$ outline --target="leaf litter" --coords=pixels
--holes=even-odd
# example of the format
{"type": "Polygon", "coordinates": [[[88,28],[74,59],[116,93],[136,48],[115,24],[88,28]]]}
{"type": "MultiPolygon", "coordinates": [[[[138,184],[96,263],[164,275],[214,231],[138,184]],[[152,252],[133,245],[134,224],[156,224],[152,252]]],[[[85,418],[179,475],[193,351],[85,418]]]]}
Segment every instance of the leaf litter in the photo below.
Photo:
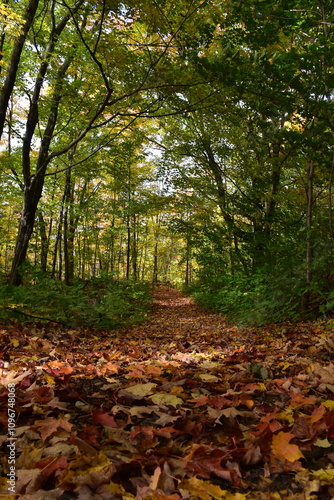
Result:
{"type": "Polygon", "coordinates": [[[239,327],[226,323],[222,316],[203,310],[178,291],[165,286],[155,288],[155,301],[150,320],[147,324],[114,332],[59,329],[55,327],[0,326],[0,382],[1,462],[0,495],[9,499],[21,498],[26,500],[89,499],[151,500],[208,499],[329,499],[334,497],[334,326],[333,320],[252,328],[239,327]],[[7,489],[8,462],[6,453],[8,386],[16,383],[16,491],[12,496],[7,489]]]}

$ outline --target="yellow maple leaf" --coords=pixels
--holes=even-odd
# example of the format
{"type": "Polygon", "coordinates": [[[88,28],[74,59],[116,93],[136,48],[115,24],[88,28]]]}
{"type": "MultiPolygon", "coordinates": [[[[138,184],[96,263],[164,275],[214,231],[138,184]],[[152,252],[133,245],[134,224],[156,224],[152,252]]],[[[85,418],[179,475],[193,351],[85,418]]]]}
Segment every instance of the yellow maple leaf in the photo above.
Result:
{"type": "Polygon", "coordinates": [[[150,398],[155,404],[160,405],[169,405],[174,406],[181,405],[183,404],[183,400],[175,395],[162,393],[157,393],[152,396],[150,396],[150,398]]]}
{"type": "Polygon", "coordinates": [[[272,444],[271,448],[272,454],[282,462],[286,460],[290,462],[295,462],[300,458],[304,457],[298,446],[294,444],[290,444],[291,439],[295,437],[293,434],[281,431],[277,434],[273,436],[272,444]]]}
{"type": "Polygon", "coordinates": [[[334,469],[318,469],[320,470],[312,471],[311,471],[313,476],[314,476],[320,480],[323,483],[332,485],[334,481],[334,469]]]}
{"type": "Polygon", "coordinates": [[[44,372],[43,371],[43,375],[45,379],[48,384],[52,384],[55,385],[56,381],[55,383],[55,378],[44,372]]]}
{"type": "MultiPolygon", "coordinates": [[[[126,493],[125,489],[120,485],[116,483],[112,482],[111,482],[107,485],[105,485],[105,488],[114,494],[122,495],[126,493]]],[[[132,498],[134,498],[133,496],[132,498]]]]}
{"type": "Polygon", "coordinates": [[[191,478],[183,481],[180,486],[180,489],[185,490],[190,492],[190,493],[195,495],[203,500],[210,500],[213,498],[217,500],[222,500],[226,498],[227,490],[222,490],[219,486],[211,484],[210,482],[199,479],[195,477],[191,478]]]}
{"type": "Polygon", "coordinates": [[[126,388],[125,391],[137,396],[145,397],[146,396],[158,385],[154,383],[145,383],[143,384],[136,384],[132,386],[126,388]]]}
{"type": "Polygon", "coordinates": [[[328,448],[332,446],[333,445],[329,442],[327,437],[324,439],[316,439],[318,440],[314,443],[316,447],[317,446],[323,448],[328,448]]]}
{"type": "Polygon", "coordinates": [[[207,481],[202,480],[196,477],[192,477],[192,478],[184,480],[180,485],[180,489],[188,491],[194,495],[202,500],[244,500],[247,498],[247,494],[237,493],[233,493],[233,494],[226,490],[222,490],[218,485],[215,485],[207,481]]]}
{"type": "Polygon", "coordinates": [[[208,373],[202,373],[197,375],[203,382],[218,382],[220,379],[216,376],[212,374],[208,373]]]}

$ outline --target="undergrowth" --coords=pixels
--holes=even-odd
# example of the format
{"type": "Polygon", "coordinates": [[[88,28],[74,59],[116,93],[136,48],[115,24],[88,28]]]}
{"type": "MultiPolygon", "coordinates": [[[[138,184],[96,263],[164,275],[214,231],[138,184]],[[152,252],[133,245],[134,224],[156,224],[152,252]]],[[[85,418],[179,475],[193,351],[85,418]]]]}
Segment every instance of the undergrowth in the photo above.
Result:
{"type": "Polygon", "coordinates": [[[310,304],[307,310],[303,309],[302,302],[303,295],[307,290],[302,281],[290,276],[275,276],[263,273],[247,276],[241,274],[201,277],[185,291],[194,298],[198,304],[206,308],[223,314],[232,321],[241,324],[259,326],[272,323],[278,323],[286,321],[296,321],[304,319],[312,319],[332,313],[334,303],[333,294],[325,294],[319,289],[310,289],[310,304]]]}
{"type": "Polygon", "coordinates": [[[67,286],[63,281],[59,281],[43,276],[40,272],[30,269],[25,272],[23,285],[16,287],[4,284],[0,285],[0,321],[5,322],[44,323],[53,322],[61,324],[67,327],[84,327],[113,329],[144,322],[151,307],[151,291],[148,283],[119,280],[109,276],[87,280],[75,280],[71,286],[67,286]]]}

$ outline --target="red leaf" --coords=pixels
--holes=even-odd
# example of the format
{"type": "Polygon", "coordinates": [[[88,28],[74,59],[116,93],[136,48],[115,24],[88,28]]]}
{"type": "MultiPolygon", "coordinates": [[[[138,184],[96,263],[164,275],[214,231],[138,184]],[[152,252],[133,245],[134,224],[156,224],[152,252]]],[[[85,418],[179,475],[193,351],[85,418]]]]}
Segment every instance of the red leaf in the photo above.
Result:
{"type": "Polygon", "coordinates": [[[50,456],[38,462],[35,466],[36,468],[40,468],[42,471],[44,476],[48,477],[54,472],[59,469],[66,469],[68,466],[67,457],[65,456],[56,457],[56,458],[50,456]]]}
{"type": "Polygon", "coordinates": [[[96,424],[100,424],[104,426],[111,427],[118,427],[117,423],[115,422],[114,417],[107,412],[105,412],[101,409],[97,409],[92,412],[93,419],[93,423],[96,424]]]}

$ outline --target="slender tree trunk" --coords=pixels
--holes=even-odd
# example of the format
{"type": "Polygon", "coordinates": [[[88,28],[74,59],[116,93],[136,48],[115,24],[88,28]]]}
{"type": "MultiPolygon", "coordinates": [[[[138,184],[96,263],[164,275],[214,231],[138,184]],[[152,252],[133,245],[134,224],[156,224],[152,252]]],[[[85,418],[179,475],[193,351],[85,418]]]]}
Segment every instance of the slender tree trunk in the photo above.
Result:
{"type": "Polygon", "coordinates": [[[52,265],[51,276],[54,280],[55,277],[56,269],[57,262],[58,248],[59,243],[61,226],[59,224],[55,243],[53,257],[52,265]]]}
{"type": "Polygon", "coordinates": [[[63,226],[64,239],[63,237],[64,243],[63,245],[64,249],[64,259],[65,281],[66,285],[70,285],[72,281],[70,275],[70,269],[69,271],[70,266],[69,261],[70,261],[69,252],[69,235],[68,224],[69,226],[68,217],[69,219],[68,210],[68,205],[65,210],[64,217],[64,228],[63,226]]]}
{"type": "Polygon", "coordinates": [[[123,269],[123,262],[122,264],[123,256],[123,237],[121,236],[119,241],[119,245],[117,261],[117,273],[119,277],[121,274],[121,269],[123,269]]]}
{"type": "Polygon", "coordinates": [[[62,235],[63,237],[62,231],[60,231],[59,238],[59,251],[58,270],[58,279],[60,282],[62,278],[63,266],[63,252],[62,245],[63,241],[62,235]]]}
{"type": "Polygon", "coordinates": [[[86,253],[87,245],[86,236],[84,233],[83,237],[82,254],[82,260],[81,269],[82,279],[84,280],[86,277],[85,267],[86,259],[86,253]]]}
{"type": "Polygon", "coordinates": [[[155,284],[158,282],[158,242],[156,241],[154,249],[154,253],[153,268],[153,277],[152,281],[154,285],[155,284]]]}
{"type": "Polygon", "coordinates": [[[146,223],[145,227],[145,231],[142,238],[140,249],[140,251],[138,246],[138,278],[139,276],[141,280],[144,280],[146,268],[145,264],[146,260],[147,250],[148,241],[147,243],[148,235],[148,223],[146,223]]]}
{"type": "MultiPolygon", "coordinates": [[[[64,194],[66,206],[64,217],[64,256],[65,278],[66,285],[72,284],[74,277],[74,243],[76,224],[73,214],[74,194],[74,188],[71,176],[71,167],[66,172],[66,178],[64,194]]],[[[69,161],[72,161],[74,152],[69,153],[69,161]]]]}
{"type": "Polygon", "coordinates": [[[307,196],[306,219],[306,227],[307,231],[306,244],[306,263],[305,280],[307,289],[302,298],[302,305],[305,310],[309,309],[310,301],[310,286],[312,282],[312,275],[313,253],[313,244],[311,230],[312,232],[313,207],[314,199],[313,188],[314,168],[314,164],[313,160],[308,160],[307,181],[307,196]]]}
{"type": "MultiPolygon", "coordinates": [[[[57,255],[61,256],[61,237],[63,225],[64,216],[64,212],[65,194],[63,194],[63,195],[60,214],[58,227],[54,251],[52,270],[51,277],[55,279],[57,260],[57,255]]],[[[60,263],[58,267],[61,267],[60,263]]]]}
{"type": "Polygon", "coordinates": [[[77,273],[79,278],[81,278],[81,242],[80,234],[77,239],[77,256],[78,254],[77,263],[77,273]]]}
{"type": "Polygon", "coordinates": [[[126,279],[128,280],[130,276],[130,271],[131,251],[131,232],[130,215],[128,215],[127,218],[127,242],[126,261],[126,279]]]}
{"type": "Polygon", "coordinates": [[[332,157],[332,161],[330,173],[328,192],[328,200],[329,222],[329,230],[330,252],[330,268],[332,267],[333,261],[333,253],[334,237],[333,214],[333,202],[332,197],[334,174],[334,154],[332,157]]]}
{"type": "Polygon", "coordinates": [[[191,266],[191,251],[190,240],[191,239],[187,238],[186,247],[186,262],[185,277],[184,284],[186,287],[189,286],[190,282],[191,266]]]}
{"type": "Polygon", "coordinates": [[[93,277],[96,277],[97,273],[97,265],[99,261],[99,232],[97,229],[96,234],[96,236],[94,244],[93,264],[93,269],[92,271],[93,277]]]}
{"type": "Polygon", "coordinates": [[[44,274],[46,274],[47,270],[47,261],[49,245],[49,240],[47,234],[46,228],[46,224],[43,215],[42,211],[38,211],[39,229],[40,236],[41,242],[40,263],[41,269],[44,274]]]}
{"type": "Polygon", "coordinates": [[[113,273],[115,269],[116,256],[115,255],[115,235],[114,231],[115,223],[115,217],[114,215],[112,216],[111,229],[110,241],[109,250],[109,257],[107,263],[107,267],[106,269],[108,273],[109,271],[113,273]]]}
{"type": "Polygon", "coordinates": [[[226,187],[222,171],[220,166],[216,159],[211,147],[210,141],[206,139],[202,139],[204,149],[208,168],[214,178],[217,190],[218,205],[227,227],[229,231],[233,236],[235,244],[234,249],[237,257],[244,267],[246,274],[250,274],[245,260],[242,255],[238,245],[238,235],[241,231],[236,226],[233,215],[228,210],[226,198],[226,187]]]}
{"type": "MultiPolygon", "coordinates": [[[[58,117],[59,105],[64,94],[63,87],[65,76],[73,58],[73,54],[64,60],[58,71],[54,80],[54,91],[46,125],[40,145],[36,168],[33,174],[31,167],[31,153],[33,140],[39,119],[39,108],[41,92],[48,69],[50,61],[54,54],[54,50],[61,34],[74,13],[78,11],[84,0],[78,0],[71,10],[66,12],[56,25],[55,21],[55,3],[51,1],[51,6],[53,19],[51,32],[42,57],[42,61],[39,67],[30,101],[30,105],[27,118],[22,150],[22,168],[24,180],[24,204],[21,217],[9,283],[19,285],[22,280],[19,269],[26,256],[29,242],[34,226],[37,207],[42,194],[47,167],[53,158],[65,154],[83,139],[91,129],[97,119],[103,112],[108,104],[112,91],[107,84],[107,95],[87,125],[76,135],[76,139],[72,141],[63,149],[49,153],[50,147],[58,117]]],[[[11,84],[6,82],[0,95],[0,133],[2,133],[3,125],[9,100],[8,91],[11,84]]],[[[30,0],[29,6],[37,4],[38,0],[30,0]]],[[[14,67],[14,77],[12,88],[14,84],[17,71],[14,67]]],[[[8,74],[12,74],[11,64],[9,64],[8,74]]],[[[24,43],[23,39],[21,50],[24,43]]]]}
{"type": "Polygon", "coordinates": [[[137,239],[138,237],[136,229],[137,225],[136,216],[135,214],[133,217],[133,228],[132,249],[132,262],[133,276],[134,280],[137,280],[138,274],[138,244],[137,239]]]}

